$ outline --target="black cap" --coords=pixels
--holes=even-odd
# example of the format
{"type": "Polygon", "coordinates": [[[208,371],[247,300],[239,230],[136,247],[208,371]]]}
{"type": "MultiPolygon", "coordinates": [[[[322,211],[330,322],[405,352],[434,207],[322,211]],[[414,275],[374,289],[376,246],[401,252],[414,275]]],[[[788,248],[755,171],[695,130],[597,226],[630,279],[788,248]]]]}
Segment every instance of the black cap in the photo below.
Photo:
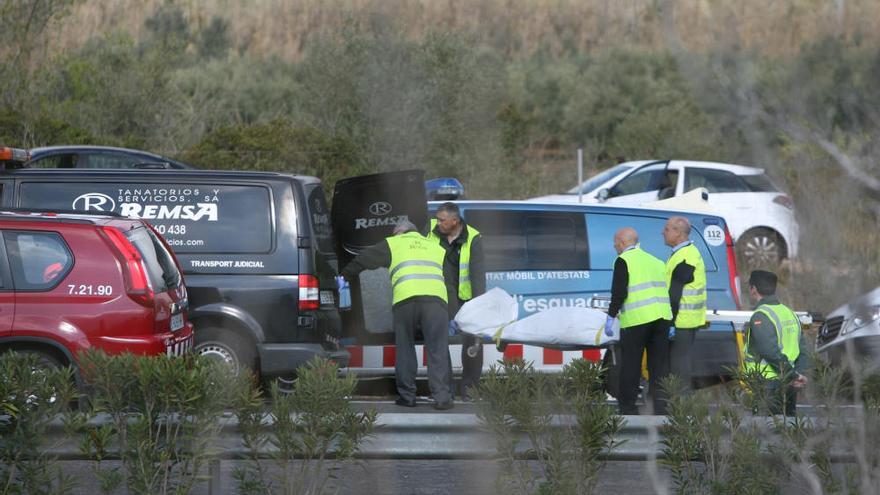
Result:
{"type": "Polygon", "coordinates": [[[777,276],[772,272],[764,270],[753,270],[750,275],[748,282],[749,286],[754,286],[761,295],[771,295],[775,294],[777,283],[777,276]]]}

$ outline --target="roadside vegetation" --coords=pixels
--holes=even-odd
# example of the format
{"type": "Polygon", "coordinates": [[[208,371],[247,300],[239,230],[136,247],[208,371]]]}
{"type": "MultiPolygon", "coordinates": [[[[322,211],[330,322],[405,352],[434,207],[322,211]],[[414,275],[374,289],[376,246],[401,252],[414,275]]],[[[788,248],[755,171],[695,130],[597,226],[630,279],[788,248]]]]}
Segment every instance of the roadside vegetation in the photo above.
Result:
{"type": "Polygon", "coordinates": [[[340,377],[337,364],[316,359],[302,366],[291,392],[283,394],[276,385],[267,393],[257,388],[253,377],[212,360],[193,356],[182,358],[136,356],[128,354],[109,356],[97,350],[80,355],[80,389],[74,388],[74,373],[70,368],[47,369],[30,353],[5,352],[0,357],[0,494],[50,494],[79,493],[87,487],[96,487],[100,494],[183,494],[204,489],[210,477],[210,462],[230,458],[229,450],[239,453],[238,467],[233,475],[236,493],[263,494],[320,494],[338,491],[336,472],[351,462],[376,424],[376,411],[355,412],[348,401],[357,381],[354,376],[340,377]],[[85,469],[63,470],[59,453],[78,459],[85,469]]]}
{"type": "Polygon", "coordinates": [[[0,9],[0,75],[3,79],[0,143],[18,146],[83,143],[131,146],[170,155],[206,168],[278,170],[318,175],[331,191],[335,179],[355,174],[418,167],[431,176],[459,176],[470,198],[521,198],[568,189],[575,181],[576,148],[584,147],[587,176],[622,160],[672,157],[763,166],[794,197],[802,234],[802,256],[783,277],[785,301],[798,308],[825,311],[880,282],[877,223],[880,212],[880,167],[876,160],[880,91],[875,82],[880,74],[880,6],[871,0],[708,3],[679,0],[632,2],[545,0],[536,2],[468,1],[451,2],[311,0],[284,7],[248,2],[165,0],[106,3],[77,0],[10,1],[0,9]]]}

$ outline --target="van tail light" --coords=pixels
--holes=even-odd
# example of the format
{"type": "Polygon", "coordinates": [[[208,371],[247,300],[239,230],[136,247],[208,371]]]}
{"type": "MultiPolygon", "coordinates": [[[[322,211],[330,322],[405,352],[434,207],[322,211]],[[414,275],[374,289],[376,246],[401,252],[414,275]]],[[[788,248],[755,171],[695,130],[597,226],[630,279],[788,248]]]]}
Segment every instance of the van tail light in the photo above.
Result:
{"type": "Polygon", "coordinates": [[[784,206],[790,210],[794,210],[794,202],[789,196],[785,195],[776,195],[772,201],[777,204],[784,206]]]}
{"type": "Polygon", "coordinates": [[[735,251],[733,241],[727,225],[724,226],[725,237],[725,241],[727,249],[727,255],[729,278],[730,287],[735,300],[737,310],[741,310],[741,303],[740,296],[741,286],[737,268],[735,251]]]}
{"type": "Polygon", "coordinates": [[[301,311],[314,310],[318,310],[320,306],[319,291],[319,283],[318,278],[313,275],[298,275],[299,295],[298,309],[301,311]]]}
{"type": "Polygon", "coordinates": [[[112,247],[116,250],[125,269],[123,270],[127,293],[131,299],[145,306],[152,305],[154,295],[149,285],[147,274],[141,255],[135,247],[120,230],[112,227],[102,227],[101,230],[112,247]]]}

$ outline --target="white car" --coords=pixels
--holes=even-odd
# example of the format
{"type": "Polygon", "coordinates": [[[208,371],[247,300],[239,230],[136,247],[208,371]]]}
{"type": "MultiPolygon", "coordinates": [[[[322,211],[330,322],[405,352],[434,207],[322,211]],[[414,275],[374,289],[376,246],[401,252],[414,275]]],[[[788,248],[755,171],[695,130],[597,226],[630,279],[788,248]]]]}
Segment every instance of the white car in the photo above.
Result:
{"type": "Polygon", "coordinates": [[[850,356],[853,360],[852,364],[862,367],[866,364],[873,367],[880,366],[880,286],[856,298],[829,313],[817,335],[816,351],[834,365],[843,365],[850,356]]]}
{"type": "Polygon", "coordinates": [[[726,219],[739,256],[751,266],[772,266],[787,258],[793,258],[797,255],[798,241],[798,226],[795,218],[792,199],[774,185],[760,168],[722,163],[675,160],[625,162],[602,172],[563,194],[531,198],[530,201],[575,202],[579,200],[579,188],[583,202],[638,206],[681,195],[696,188],[703,187],[708,191],[708,205],[726,219]]]}

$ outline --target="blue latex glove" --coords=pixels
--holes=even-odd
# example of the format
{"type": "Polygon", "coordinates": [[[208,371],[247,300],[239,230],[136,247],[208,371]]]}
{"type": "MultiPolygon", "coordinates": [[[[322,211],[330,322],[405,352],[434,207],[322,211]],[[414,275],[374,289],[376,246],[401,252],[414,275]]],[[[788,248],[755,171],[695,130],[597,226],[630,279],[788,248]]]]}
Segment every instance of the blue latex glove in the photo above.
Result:
{"type": "Polygon", "coordinates": [[[676,330],[674,326],[670,326],[668,335],[668,339],[670,340],[674,340],[675,338],[676,330]]]}
{"type": "Polygon", "coordinates": [[[612,328],[615,318],[608,316],[605,323],[604,328],[604,332],[607,337],[613,337],[614,333],[612,328]]]}
{"type": "Polygon", "coordinates": [[[342,275],[336,277],[336,279],[339,295],[339,309],[344,310],[350,309],[351,305],[350,284],[342,275]]]}
{"type": "Polygon", "coordinates": [[[449,322],[448,328],[449,336],[453,336],[457,334],[461,333],[460,327],[459,326],[457,322],[453,319],[449,321],[449,322]]]}

